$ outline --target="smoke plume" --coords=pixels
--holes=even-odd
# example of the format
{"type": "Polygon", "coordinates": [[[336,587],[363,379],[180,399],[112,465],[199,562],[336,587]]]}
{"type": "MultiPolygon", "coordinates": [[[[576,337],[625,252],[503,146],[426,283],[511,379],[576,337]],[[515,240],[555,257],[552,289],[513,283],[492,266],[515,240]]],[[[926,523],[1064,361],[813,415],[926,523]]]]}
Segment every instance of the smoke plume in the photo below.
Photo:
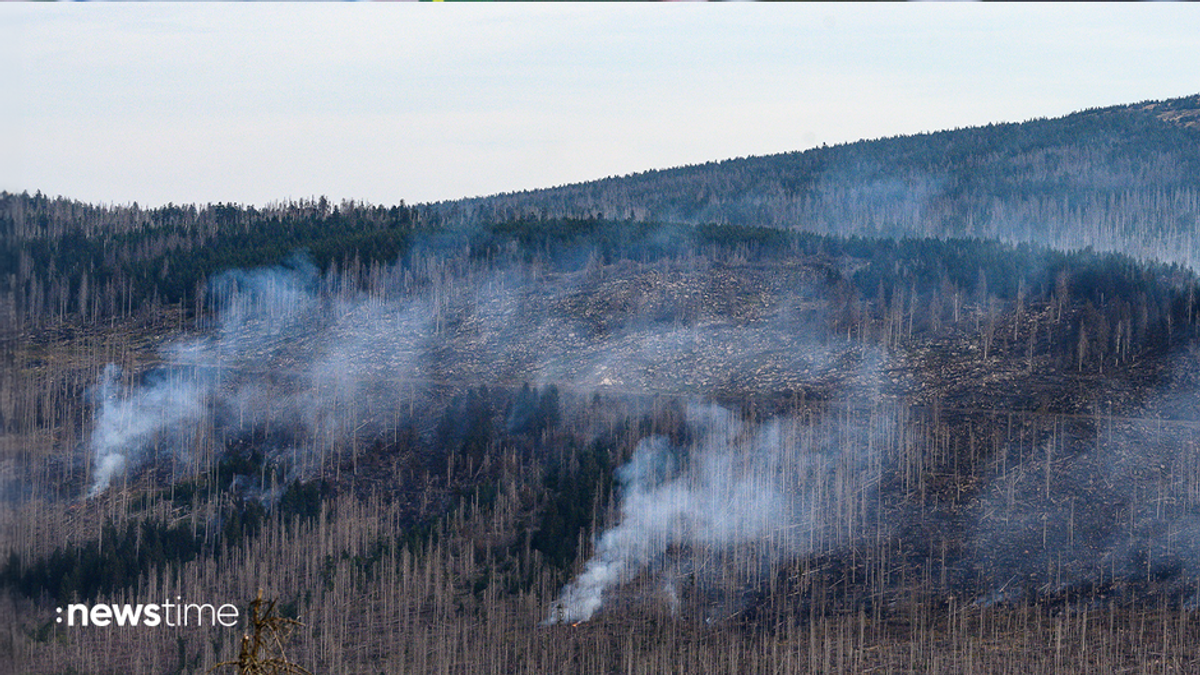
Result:
{"type": "Polygon", "coordinates": [[[308,472],[352,433],[378,430],[386,426],[402,402],[396,384],[422,375],[417,353],[425,350],[427,314],[421,300],[386,302],[321,289],[321,280],[312,266],[301,261],[291,267],[229,273],[215,280],[212,287],[220,306],[214,326],[202,336],[175,340],[161,350],[162,363],[136,382],[124,385],[119,367],[107,365],[95,390],[95,421],[90,440],[93,479],[87,495],[94,496],[105,490],[115,477],[150,460],[171,457],[183,471],[194,471],[205,452],[202,434],[209,426],[228,439],[257,429],[272,432],[280,439],[270,451],[294,474],[308,472]]]}
{"type": "Polygon", "coordinates": [[[217,313],[199,334],[170,341],[161,351],[161,364],[149,373],[118,378],[114,370],[100,379],[90,446],[93,474],[90,495],[99,494],[119,475],[155,458],[170,456],[184,470],[196,469],[225,440],[250,433],[271,437],[270,458],[287,464],[289,472],[306,474],[343,449],[349,439],[392,429],[428,385],[464,386],[531,383],[591,391],[707,394],[715,390],[750,391],[768,379],[776,390],[796,381],[837,383],[849,348],[825,336],[813,316],[820,304],[803,293],[817,293],[803,273],[764,276],[743,268],[713,269],[695,260],[665,261],[604,271],[568,267],[552,274],[526,263],[483,268],[471,261],[446,258],[435,263],[409,261],[378,272],[369,294],[339,274],[320,275],[311,264],[297,259],[289,267],[225,273],[208,289],[217,313]]]}
{"type": "Polygon", "coordinates": [[[206,388],[186,374],[159,371],[145,385],[129,390],[121,386],[122,370],[114,364],[108,364],[104,369],[98,389],[98,412],[91,440],[94,461],[93,480],[88,496],[94,496],[107,489],[114,476],[140,461],[158,444],[165,441],[175,448],[184,444],[192,426],[198,422],[204,413],[207,395],[206,388]]]}
{"type": "Polygon", "coordinates": [[[874,414],[856,418],[832,413],[825,419],[778,418],[762,424],[746,423],[730,411],[711,405],[691,405],[686,412],[692,439],[679,447],[658,435],[641,440],[628,463],[616,472],[621,489],[619,521],[598,538],[592,558],[553,604],[546,623],[575,623],[591,619],[616,587],[646,573],[657,575],[669,595],[674,582],[672,569],[685,569],[688,576],[705,584],[706,568],[716,575],[717,561],[736,553],[743,583],[754,582],[775,563],[797,555],[834,551],[881,533],[875,506],[888,440],[886,429],[895,422],[889,414],[874,414]],[[666,564],[671,557],[689,557],[683,564],[666,564]]]}

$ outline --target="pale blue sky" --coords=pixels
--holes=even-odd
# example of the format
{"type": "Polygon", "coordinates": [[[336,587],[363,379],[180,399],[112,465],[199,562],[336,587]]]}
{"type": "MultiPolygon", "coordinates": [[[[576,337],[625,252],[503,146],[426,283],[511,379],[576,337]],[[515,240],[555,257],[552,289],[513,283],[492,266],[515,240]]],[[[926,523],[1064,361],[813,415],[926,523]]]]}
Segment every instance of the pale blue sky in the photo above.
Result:
{"type": "Polygon", "coordinates": [[[810,148],[822,144],[1064,114],[1083,108],[1200,93],[1200,7],[1189,4],[961,4],[853,5],[831,4],[218,4],[0,4],[0,153],[0,189],[34,191],[103,203],[266,202],[323,195],[385,204],[428,201],[542,187],[685,164],[810,148]]]}

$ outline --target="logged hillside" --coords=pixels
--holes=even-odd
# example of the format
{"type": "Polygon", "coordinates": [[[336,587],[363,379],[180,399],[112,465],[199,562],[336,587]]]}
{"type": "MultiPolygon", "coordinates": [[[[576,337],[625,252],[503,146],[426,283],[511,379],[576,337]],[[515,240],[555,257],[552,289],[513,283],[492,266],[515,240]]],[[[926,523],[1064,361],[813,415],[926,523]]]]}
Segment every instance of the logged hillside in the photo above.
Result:
{"type": "Polygon", "coordinates": [[[1107,251],[1091,235],[1133,236],[1152,214],[1176,213],[1151,235],[1194,229],[1193,99],[1083,112],[1066,118],[877,141],[453,204],[387,207],[319,201],[272,206],[101,207],[30,194],[0,196],[0,612],[13,619],[0,635],[0,662],[19,672],[199,673],[236,656],[242,628],[64,627],[54,609],[67,603],[246,602],[262,587],[286,616],[301,618],[286,655],[314,672],[1184,672],[1200,663],[1195,615],[1200,588],[1200,277],[1177,257],[1107,251]],[[1020,230],[1061,234],[1054,246],[1023,242],[1020,230]],[[1068,235],[1097,246],[1066,252],[1068,235]],[[759,199],[772,183],[780,201],[759,199]]]}
{"type": "Polygon", "coordinates": [[[768,156],[743,158],[604,179],[592,182],[430,205],[428,216],[449,223],[493,221],[531,213],[558,216],[600,215],[610,218],[763,226],[830,234],[901,237],[978,237],[1011,242],[1030,242],[1068,250],[1090,247],[1196,267],[1200,252],[1196,237],[1200,206],[1200,95],[1183,98],[1089,110],[1062,117],[867,141],[768,156]]]}

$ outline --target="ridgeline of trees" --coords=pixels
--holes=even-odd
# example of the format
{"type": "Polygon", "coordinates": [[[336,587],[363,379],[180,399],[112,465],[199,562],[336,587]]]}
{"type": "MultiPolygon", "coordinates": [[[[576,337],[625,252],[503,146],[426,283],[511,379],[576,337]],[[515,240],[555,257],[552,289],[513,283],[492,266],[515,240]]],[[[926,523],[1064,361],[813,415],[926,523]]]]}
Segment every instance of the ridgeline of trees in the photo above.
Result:
{"type": "Polygon", "coordinates": [[[858,142],[767,156],[751,157],[641,173],[558,187],[431,204],[422,211],[429,222],[486,224],[532,212],[550,217],[595,215],[615,219],[764,226],[840,235],[903,237],[975,237],[1042,244],[1058,248],[1124,251],[1136,257],[1194,264],[1200,256],[1196,232],[1200,214],[1200,126],[1195,123],[1200,95],[1177,99],[1089,110],[1054,119],[1040,119],[858,142]]]}
{"type": "Polygon", "coordinates": [[[14,327],[74,316],[81,320],[114,318],[175,304],[194,312],[196,299],[203,299],[209,279],[224,270],[277,265],[301,250],[324,272],[342,270],[355,277],[370,275],[373,268],[392,263],[407,251],[418,223],[416,209],[403,205],[384,207],[345,202],[334,207],[325,198],[262,208],[225,204],[198,207],[169,205],[144,211],[137,205],[102,207],[41,195],[0,193],[0,310],[14,327]]]}

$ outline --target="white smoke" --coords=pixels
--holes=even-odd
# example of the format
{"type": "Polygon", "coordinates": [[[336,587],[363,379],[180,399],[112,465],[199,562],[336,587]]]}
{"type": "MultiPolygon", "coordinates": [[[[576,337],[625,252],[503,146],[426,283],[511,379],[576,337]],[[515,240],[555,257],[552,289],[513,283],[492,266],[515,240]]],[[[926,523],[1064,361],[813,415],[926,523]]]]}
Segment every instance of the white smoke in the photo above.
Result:
{"type": "Polygon", "coordinates": [[[666,320],[658,315],[680,295],[674,287],[703,283],[703,272],[674,270],[667,262],[628,288],[573,271],[546,278],[521,267],[478,270],[468,262],[431,266],[399,264],[372,277],[372,293],[353,291],[345,276],[320,274],[309,263],[293,262],[292,267],[230,272],[215,279],[208,293],[219,310],[205,333],[172,341],[161,350],[162,366],[134,379],[120,392],[103,380],[90,445],[94,478],[89,494],[99,494],[115,477],[167,452],[185,469],[195,470],[223,451],[223,443],[253,434],[268,460],[286,463],[290,477],[310,475],[347,447],[347,441],[385,432],[410,414],[430,383],[532,383],[588,390],[608,388],[627,391],[697,392],[748,387],[755,378],[785,382],[791,372],[810,382],[836,379],[851,348],[805,327],[785,302],[771,315],[767,290],[758,290],[764,301],[737,313],[751,323],[738,327],[723,320],[729,310],[715,301],[693,300],[692,317],[666,320]],[[616,287],[628,296],[614,307],[609,293],[616,287]],[[655,282],[659,277],[685,280],[680,284],[655,282]]]}
{"type": "Polygon", "coordinates": [[[103,371],[97,393],[98,401],[95,427],[91,437],[91,448],[93,456],[93,479],[87,496],[94,496],[107,489],[113,478],[151,452],[155,443],[169,437],[175,442],[202,417],[206,407],[206,389],[189,377],[161,375],[146,385],[127,389],[121,386],[122,370],[117,366],[109,363],[103,371]]]}
{"type": "MultiPolygon", "coordinates": [[[[737,548],[743,556],[767,564],[795,554],[832,550],[852,543],[868,533],[882,465],[882,443],[871,440],[873,429],[846,419],[807,423],[797,419],[777,419],[762,425],[745,424],[735,414],[712,405],[692,405],[687,412],[688,422],[698,435],[688,448],[673,447],[663,436],[642,439],[630,461],[616,473],[622,491],[618,523],[598,538],[594,553],[579,576],[566,586],[553,604],[546,624],[589,621],[604,603],[607,593],[661,562],[672,548],[716,554],[737,548]]],[[[670,596],[674,586],[669,579],[663,583],[670,596]]]]}
{"type": "Polygon", "coordinates": [[[132,384],[123,387],[121,368],[109,363],[95,390],[95,422],[89,441],[92,460],[92,481],[87,496],[96,496],[109,487],[115,477],[159,456],[172,456],[186,469],[196,469],[200,453],[194,441],[203,422],[213,421],[230,437],[255,429],[279,429],[306,447],[275,447],[276,454],[288,457],[290,473],[309,471],[322,453],[356,430],[378,424],[400,405],[395,387],[380,384],[421,376],[416,354],[427,335],[428,318],[420,300],[385,302],[354,296],[338,300],[330,293],[322,293],[315,269],[303,262],[292,267],[228,273],[213,282],[221,308],[211,334],[169,342],[161,351],[163,363],[132,384]]]}

